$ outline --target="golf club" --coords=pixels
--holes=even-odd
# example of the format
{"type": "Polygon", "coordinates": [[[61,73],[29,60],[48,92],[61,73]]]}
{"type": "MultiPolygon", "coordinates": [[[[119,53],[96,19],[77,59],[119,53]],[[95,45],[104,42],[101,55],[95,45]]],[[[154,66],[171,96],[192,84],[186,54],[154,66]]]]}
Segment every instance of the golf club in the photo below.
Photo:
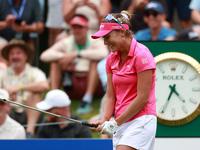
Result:
{"type": "Polygon", "coordinates": [[[86,122],[82,122],[82,121],[69,118],[62,116],[52,113],[48,112],[38,109],[28,106],[22,104],[12,101],[0,98],[0,100],[4,101],[5,102],[11,103],[17,105],[27,108],[40,112],[54,116],[68,120],[73,122],[81,124],[86,126],[93,127],[97,128],[99,126],[97,125],[93,125],[86,122]]]}

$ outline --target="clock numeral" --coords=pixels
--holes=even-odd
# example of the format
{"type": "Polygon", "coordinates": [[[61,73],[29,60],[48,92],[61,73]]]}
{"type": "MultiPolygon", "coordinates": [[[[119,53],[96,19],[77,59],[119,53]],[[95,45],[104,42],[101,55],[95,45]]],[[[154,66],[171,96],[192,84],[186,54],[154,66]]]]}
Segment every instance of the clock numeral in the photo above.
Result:
{"type": "Polygon", "coordinates": [[[184,67],[182,71],[182,73],[185,73],[188,67],[187,65],[185,66],[184,67]]]}
{"type": "Polygon", "coordinates": [[[162,73],[165,73],[165,70],[164,69],[160,64],[159,69],[162,73]]]}
{"type": "Polygon", "coordinates": [[[175,117],[175,109],[173,108],[172,107],[171,112],[172,117],[175,117]]]}
{"type": "Polygon", "coordinates": [[[188,113],[187,108],[184,106],[182,106],[182,110],[183,108],[184,113],[188,113]]]}
{"type": "Polygon", "coordinates": [[[195,75],[191,77],[188,79],[191,81],[197,78],[197,75],[195,75]]]}
{"type": "Polygon", "coordinates": [[[192,88],[192,91],[200,91],[200,88],[192,88]]]}
{"type": "Polygon", "coordinates": [[[163,110],[164,106],[161,106],[160,111],[159,109],[159,113],[163,113],[163,110]]]}
{"type": "Polygon", "coordinates": [[[197,101],[191,98],[188,100],[194,104],[197,104],[197,101]]]}

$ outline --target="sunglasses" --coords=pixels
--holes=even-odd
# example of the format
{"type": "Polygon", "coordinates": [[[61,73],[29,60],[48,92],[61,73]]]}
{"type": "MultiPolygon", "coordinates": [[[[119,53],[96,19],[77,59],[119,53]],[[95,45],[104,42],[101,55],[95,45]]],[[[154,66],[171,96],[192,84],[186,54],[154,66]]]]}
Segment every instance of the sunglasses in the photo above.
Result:
{"type": "Polygon", "coordinates": [[[159,12],[154,11],[148,12],[150,11],[146,11],[145,14],[145,16],[149,17],[151,15],[155,17],[157,17],[158,13],[159,12]]]}
{"type": "Polygon", "coordinates": [[[117,20],[119,19],[117,19],[110,14],[108,14],[105,18],[105,20],[110,20],[108,21],[115,20],[126,32],[126,30],[122,24],[117,20]]]}

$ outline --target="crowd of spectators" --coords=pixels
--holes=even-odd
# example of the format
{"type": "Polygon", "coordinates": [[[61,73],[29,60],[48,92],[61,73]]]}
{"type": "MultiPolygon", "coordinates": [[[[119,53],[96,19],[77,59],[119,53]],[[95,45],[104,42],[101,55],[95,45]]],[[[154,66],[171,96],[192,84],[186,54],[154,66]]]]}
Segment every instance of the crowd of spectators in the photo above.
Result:
{"type": "MultiPolygon", "coordinates": [[[[130,29],[133,31],[135,39],[139,41],[178,40],[199,40],[200,36],[200,1],[198,0],[168,0],[68,0],[0,0],[0,89],[0,98],[4,98],[34,107],[38,108],[69,117],[80,118],[72,114],[69,107],[72,99],[80,99],[80,105],[76,111],[77,115],[88,115],[92,110],[92,101],[95,96],[101,96],[103,101],[103,97],[106,92],[106,83],[105,62],[110,50],[104,44],[102,39],[96,40],[91,39],[91,34],[97,32],[101,21],[108,13],[118,13],[124,9],[133,14],[130,29]],[[174,22],[174,9],[176,9],[180,23],[180,29],[173,28],[174,22]],[[49,64],[49,68],[45,70],[35,65],[37,60],[49,64]],[[52,106],[46,108],[45,104],[52,106]],[[42,38],[45,33],[47,38],[42,38]],[[51,102],[56,99],[57,103],[51,102]],[[46,98],[43,96],[47,93],[46,98]],[[64,95],[61,90],[65,93],[64,95]]],[[[72,133],[68,136],[64,136],[68,133],[68,128],[80,129],[80,126],[64,124],[60,124],[53,127],[49,126],[40,128],[37,133],[34,125],[41,121],[44,117],[39,112],[8,104],[0,101],[0,125],[1,139],[7,139],[7,133],[2,133],[5,129],[5,124],[16,124],[19,128],[21,135],[17,135],[9,138],[21,139],[38,137],[43,138],[73,138],[84,137],[82,133],[72,133]],[[56,132],[64,132],[63,136],[58,136],[56,132]],[[47,135],[47,129],[52,131],[52,135],[47,135]],[[20,127],[26,123],[25,131],[20,127]]],[[[48,116],[46,122],[60,122],[64,120],[56,118],[48,116]]],[[[85,127],[84,132],[90,129],[85,127]]],[[[87,137],[91,137],[89,131],[87,137]]],[[[13,132],[12,129],[8,133],[13,132]]]]}

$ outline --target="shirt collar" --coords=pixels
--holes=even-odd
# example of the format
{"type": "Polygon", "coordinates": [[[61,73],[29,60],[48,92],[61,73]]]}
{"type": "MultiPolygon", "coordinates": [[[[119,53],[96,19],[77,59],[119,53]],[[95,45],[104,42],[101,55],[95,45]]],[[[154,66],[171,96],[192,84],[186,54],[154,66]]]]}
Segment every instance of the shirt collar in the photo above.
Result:
{"type": "MultiPolygon", "coordinates": [[[[19,76],[23,76],[26,72],[26,70],[30,68],[30,64],[28,63],[26,63],[24,70],[21,72],[19,76]]],[[[9,68],[8,66],[8,73],[14,75],[15,75],[15,72],[13,68],[12,67],[11,65],[9,68]]]]}

